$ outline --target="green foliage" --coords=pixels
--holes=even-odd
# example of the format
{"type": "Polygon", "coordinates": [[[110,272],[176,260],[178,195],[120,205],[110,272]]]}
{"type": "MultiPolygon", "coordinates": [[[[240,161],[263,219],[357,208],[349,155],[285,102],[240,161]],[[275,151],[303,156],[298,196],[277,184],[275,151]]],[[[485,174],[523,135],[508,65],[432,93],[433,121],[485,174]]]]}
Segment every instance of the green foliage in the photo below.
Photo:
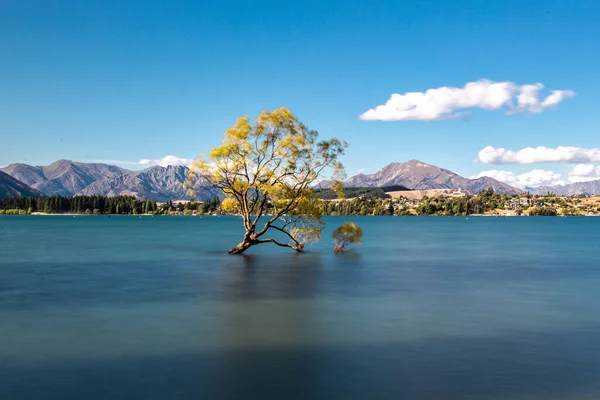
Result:
{"type": "Polygon", "coordinates": [[[581,214],[576,208],[568,206],[567,206],[563,208],[562,207],[561,213],[564,215],[570,216],[581,215],[581,214]]]}
{"type": "Polygon", "coordinates": [[[158,208],[155,201],[141,201],[132,196],[116,196],[112,197],[98,196],[76,196],[72,197],[52,196],[53,197],[33,198],[16,198],[0,200],[0,210],[10,210],[8,209],[20,210],[26,213],[33,213],[37,212],[48,213],[65,213],[110,214],[122,212],[127,214],[141,211],[145,204],[154,210],[158,208]]]}
{"type": "MultiPolygon", "coordinates": [[[[396,186],[378,187],[348,187],[344,188],[344,198],[354,198],[358,197],[367,198],[377,198],[384,199],[391,198],[391,196],[385,192],[400,191],[408,191],[409,189],[400,185],[394,185],[396,186]]],[[[340,198],[339,194],[336,190],[327,188],[315,189],[315,192],[317,198],[330,200],[340,198]]]]}
{"type": "Polygon", "coordinates": [[[395,215],[402,216],[413,216],[414,214],[410,212],[410,209],[406,208],[398,211],[395,215]]]}
{"type": "Polygon", "coordinates": [[[358,243],[362,239],[363,233],[362,229],[358,225],[350,222],[346,222],[334,230],[332,237],[334,241],[334,251],[336,253],[345,251],[347,246],[354,243],[358,243]]]}
{"type": "Polygon", "coordinates": [[[507,201],[506,196],[497,194],[491,188],[481,192],[477,195],[468,195],[457,197],[442,196],[434,198],[423,197],[422,202],[416,209],[417,215],[461,215],[482,214],[486,212],[491,211],[501,206],[507,201]]]}
{"type": "MultiPolygon", "coordinates": [[[[153,200],[139,200],[132,196],[117,196],[113,197],[93,196],[84,196],[66,197],[56,196],[41,198],[17,198],[0,200],[0,213],[8,214],[7,210],[18,210],[28,214],[37,212],[61,214],[61,213],[92,214],[98,215],[103,214],[169,214],[180,213],[188,215],[195,213],[204,213],[208,214],[219,212],[221,203],[218,197],[208,202],[200,203],[192,201],[175,205],[170,201],[159,205],[153,200]]],[[[19,213],[14,211],[10,213],[19,213]]]]}
{"type": "Polygon", "coordinates": [[[25,215],[28,213],[24,210],[16,209],[8,209],[4,210],[0,210],[1,211],[0,215],[4,214],[5,215],[25,215]]]}
{"type": "Polygon", "coordinates": [[[357,198],[338,200],[324,201],[322,207],[322,213],[325,215],[394,215],[394,203],[392,199],[383,199],[359,197],[357,198]]]}
{"type": "Polygon", "coordinates": [[[547,207],[534,207],[529,210],[528,213],[531,216],[556,216],[557,214],[556,210],[554,208],[545,206],[547,207]]]}

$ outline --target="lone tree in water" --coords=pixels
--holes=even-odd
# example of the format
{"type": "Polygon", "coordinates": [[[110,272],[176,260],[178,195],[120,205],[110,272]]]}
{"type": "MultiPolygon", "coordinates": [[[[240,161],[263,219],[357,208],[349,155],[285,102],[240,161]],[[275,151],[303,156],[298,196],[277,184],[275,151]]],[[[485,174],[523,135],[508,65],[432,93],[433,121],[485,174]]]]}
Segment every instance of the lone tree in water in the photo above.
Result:
{"type": "Polygon", "coordinates": [[[310,130],[293,115],[288,108],[284,107],[271,112],[263,111],[252,126],[247,117],[240,118],[233,127],[226,131],[222,145],[211,150],[207,159],[198,159],[192,166],[187,182],[187,187],[195,187],[198,182],[204,182],[223,191],[226,196],[221,205],[225,212],[240,213],[245,231],[242,241],[230,250],[230,254],[239,254],[256,244],[271,243],[302,252],[307,243],[318,240],[323,227],[321,202],[316,196],[312,186],[327,172],[331,172],[335,182],[334,187],[341,191],[340,179],[344,176],[343,165],[338,161],[348,144],[335,138],[326,141],[318,141],[318,132],[310,130]],[[266,235],[274,231],[279,232],[279,236],[288,237],[282,241],[266,235]]]}
{"type": "Polygon", "coordinates": [[[363,235],[362,229],[355,223],[346,222],[340,226],[332,233],[332,237],[334,240],[334,252],[337,253],[345,251],[347,246],[351,244],[360,242],[363,235]]]}

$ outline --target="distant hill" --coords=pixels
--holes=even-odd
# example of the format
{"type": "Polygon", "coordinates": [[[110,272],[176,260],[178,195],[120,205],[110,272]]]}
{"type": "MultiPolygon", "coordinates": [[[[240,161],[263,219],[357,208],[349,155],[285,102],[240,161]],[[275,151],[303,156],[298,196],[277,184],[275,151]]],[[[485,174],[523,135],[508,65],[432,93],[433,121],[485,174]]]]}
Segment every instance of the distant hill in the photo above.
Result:
{"type": "Polygon", "coordinates": [[[119,167],[98,163],[79,163],[66,160],[60,160],[46,166],[32,166],[25,164],[12,164],[1,170],[26,184],[48,195],[53,195],[72,196],[78,193],[91,184],[100,180],[109,179],[132,172],[119,167]]]}
{"type": "MultiPolygon", "coordinates": [[[[403,186],[415,190],[444,189],[460,190],[475,194],[492,187],[496,193],[514,194],[519,193],[518,189],[489,177],[474,179],[465,178],[451,171],[416,160],[411,160],[404,163],[392,163],[373,174],[359,174],[348,179],[343,185],[350,187],[383,187],[397,185],[403,186]]],[[[323,182],[320,187],[326,187],[331,183],[323,182]]]]}
{"type": "MultiPolygon", "coordinates": [[[[60,160],[46,166],[32,166],[25,164],[13,164],[0,170],[23,182],[35,189],[49,196],[58,195],[66,196],[83,195],[132,195],[142,199],[149,199],[159,201],[179,200],[190,199],[184,185],[189,169],[183,166],[155,166],[139,171],[132,171],[112,165],[97,163],[82,163],[65,160],[60,160]]],[[[202,187],[198,187],[198,200],[210,200],[219,194],[218,190],[202,187]]]]}
{"type": "Polygon", "coordinates": [[[557,195],[562,196],[587,195],[600,194],[600,180],[594,180],[596,181],[581,182],[568,184],[564,185],[548,186],[539,187],[535,188],[527,188],[527,192],[528,191],[533,194],[546,194],[547,192],[551,192],[557,195]]]}
{"type": "Polygon", "coordinates": [[[20,181],[5,173],[0,171],[0,199],[19,197],[39,197],[43,195],[42,193],[32,188],[20,181]]]}
{"type": "MultiPolygon", "coordinates": [[[[187,189],[183,185],[189,173],[189,168],[182,166],[170,166],[164,167],[158,166],[154,166],[141,171],[127,173],[111,179],[106,179],[97,181],[88,186],[79,193],[86,195],[99,194],[110,196],[119,195],[132,195],[144,199],[152,199],[157,201],[182,200],[191,198],[187,193],[187,189]]],[[[198,192],[198,200],[212,200],[221,193],[218,189],[210,189],[206,187],[199,187],[198,192]]]]}

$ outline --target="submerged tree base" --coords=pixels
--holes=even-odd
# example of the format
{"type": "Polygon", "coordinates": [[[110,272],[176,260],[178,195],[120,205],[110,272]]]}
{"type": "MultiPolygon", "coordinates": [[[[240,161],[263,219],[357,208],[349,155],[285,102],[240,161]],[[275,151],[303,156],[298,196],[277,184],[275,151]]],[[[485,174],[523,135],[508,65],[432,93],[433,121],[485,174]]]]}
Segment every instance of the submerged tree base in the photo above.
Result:
{"type": "Polygon", "coordinates": [[[302,244],[294,245],[287,244],[279,242],[273,239],[265,239],[263,240],[245,240],[239,243],[236,247],[232,248],[227,252],[230,254],[241,254],[251,247],[258,244],[267,243],[272,243],[278,246],[282,247],[286,247],[294,250],[297,252],[304,252],[304,247],[302,244]]]}
{"type": "Polygon", "coordinates": [[[245,251],[252,246],[256,244],[257,243],[253,243],[250,241],[244,241],[240,243],[236,246],[237,247],[232,248],[227,252],[230,254],[241,254],[245,251]]]}

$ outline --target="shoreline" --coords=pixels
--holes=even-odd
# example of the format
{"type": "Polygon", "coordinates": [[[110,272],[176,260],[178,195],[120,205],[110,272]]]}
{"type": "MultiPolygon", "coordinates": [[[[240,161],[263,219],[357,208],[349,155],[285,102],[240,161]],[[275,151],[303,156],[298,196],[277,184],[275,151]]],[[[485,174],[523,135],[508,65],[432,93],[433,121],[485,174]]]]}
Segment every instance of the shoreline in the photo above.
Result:
{"type": "MultiPolygon", "coordinates": [[[[239,214],[223,214],[219,215],[213,214],[192,214],[188,215],[180,214],[96,214],[74,213],[54,213],[34,212],[29,214],[13,214],[18,216],[24,216],[28,215],[35,216],[115,216],[132,216],[140,217],[144,216],[148,217],[161,216],[210,217],[230,216],[235,217],[239,217],[239,214]]],[[[461,218],[476,217],[536,217],[534,216],[523,214],[521,215],[505,213],[507,214],[478,214],[456,215],[382,215],[323,215],[323,217],[457,217],[461,218]]],[[[600,214],[563,215],[559,214],[552,217],[600,217],[600,214]]],[[[0,214],[1,215],[11,216],[12,214],[0,214]]]]}

